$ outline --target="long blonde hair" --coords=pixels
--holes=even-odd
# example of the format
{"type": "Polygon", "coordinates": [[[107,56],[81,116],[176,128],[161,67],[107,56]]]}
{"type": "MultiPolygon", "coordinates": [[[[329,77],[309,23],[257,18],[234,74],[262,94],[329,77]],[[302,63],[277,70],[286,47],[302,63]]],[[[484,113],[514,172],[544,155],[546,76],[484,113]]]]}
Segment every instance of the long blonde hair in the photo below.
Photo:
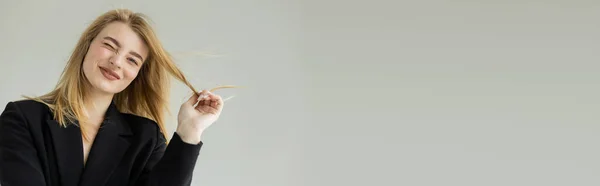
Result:
{"type": "Polygon", "coordinates": [[[25,97],[47,104],[54,114],[54,118],[61,126],[66,127],[68,122],[79,121],[84,140],[90,140],[84,129],[87,119],[84,113],[84,98],[91,85],[87,81],[83,73],[82,66],[83,60],[92,41],[110,22],[121,22],[126,24],[143,39],[149,50],[149,55],[140,70],[138,75],[125,90],[115,95],[113,101],[121,112],[129,113],[149,118],[157,123],[162,133],[166,136],[165,121],[165,111],[168,111],[168,101],[170,84],[168,74],[187,85],[195,93],[200,93],[190,83],[173,61],[169,53],[165,50],[148,22],[148,17],[141,13],[136,13],[127,9],[115,9],[107,12],[98,17],[81,35],[54,90],[44,95],[37,97],[25,97]]]}

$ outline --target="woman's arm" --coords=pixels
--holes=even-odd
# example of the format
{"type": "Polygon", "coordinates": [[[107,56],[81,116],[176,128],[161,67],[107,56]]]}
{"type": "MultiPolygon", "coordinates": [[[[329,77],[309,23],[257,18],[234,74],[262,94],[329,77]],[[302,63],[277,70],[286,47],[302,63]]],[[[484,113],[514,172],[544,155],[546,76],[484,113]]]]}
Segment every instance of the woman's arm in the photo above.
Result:
{"type": "Polygon", "coordinates": [[[144,169],[144,171],[136,183],[136,186],[190,186],[194,169],[201,147],[203,143],[195,144],[196,145],[183,142],[177,133],[174,134],[168,146],[165,144],[166,140],[163,135],[159,133],[157,143],[153,152],[144,169]]]}
{"type": "Polygon", "coordinates": [[[43,171],[38,158],[36,152],[28,125],[18,107],[15,103],[9,102],[0,116],[0,185],[5,186],[44,186],[46,185],[43,171]]]}
{"type": "Polygon", "coordinates": [[[191,185],[194,167],[199,154],[199,151],[203,143],[201,139],[203,131],[215,122],[219,117],[223,108],[223,101],[221,97],[206,90],[197,94],[193,94],[186,102],[181,105],[178,115],[178,123],[176,131],[168,146],[166,146],[164,137],[159,132],[157,140],[158,142],[143,174],[140,178],[138,186],[187,186],[191,185]]]}

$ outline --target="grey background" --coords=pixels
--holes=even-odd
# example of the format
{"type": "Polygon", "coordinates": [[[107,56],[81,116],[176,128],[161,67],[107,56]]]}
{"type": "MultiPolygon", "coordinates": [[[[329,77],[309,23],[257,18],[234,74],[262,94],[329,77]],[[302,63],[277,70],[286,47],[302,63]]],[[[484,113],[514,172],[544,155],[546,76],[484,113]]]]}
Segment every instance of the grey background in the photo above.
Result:
{"type": "MultiPolygon", "coordinates": [[[[80,33],[97,16],[109,9],[122,7],[149,14],[166,48],[173,52],[179,64],[198,88],[209,88],[222,84],[237,84],[246,88],[219,91],[224,96],[237,96],[227,102],[221,119],[206,132],[204,146],[195,170],[193,185],[255,186],[272,185],[302,186],[307,185],[402,185],[421,186],[454,185],[460,186],[541,185],[600,185],[600,113],[599,62],[600,5],[599,1],[569,0],[452,1],[436,0],[414,1],[343,1],[339,0],[269,1],[265,0],[137,1],[11,1],[0,2],[0,104],[4,105],[22,95],[40,95],[52,89],[80,33]],[[184,54],[190,51],[203,51],[214,55],[194,56],[184,54]]],[[[180,83],[173,82],[170,131],[174,130],[177,110],[189,90],[180,83]]]]}

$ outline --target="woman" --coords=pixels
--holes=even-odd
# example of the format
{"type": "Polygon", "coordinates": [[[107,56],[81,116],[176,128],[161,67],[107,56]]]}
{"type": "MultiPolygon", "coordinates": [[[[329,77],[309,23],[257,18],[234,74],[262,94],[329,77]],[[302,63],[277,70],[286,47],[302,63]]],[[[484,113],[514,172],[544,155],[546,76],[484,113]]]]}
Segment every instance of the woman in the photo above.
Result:
{"type": "Polygon", "coordinates": [[[203,131],[218,119],[223,107],[222,97],[205,90],[200,92],[196,91],[185,78],[164,49],[142,14],[122,9],[107,12],[96,19],[84,32],[78,42],[55,89],[46,95],[8,103],[0,116],[0,186],[70,186],[133,185],[137,186],[156,185],[175,186],[191,184],[193,170],[202,144],[201,138],[203,131]],[[175,132],[167,145],[164,116],[167,106],[169,74],[188,85],[194,93],[180,108],[178,115],[178,124],[175,132]]]}

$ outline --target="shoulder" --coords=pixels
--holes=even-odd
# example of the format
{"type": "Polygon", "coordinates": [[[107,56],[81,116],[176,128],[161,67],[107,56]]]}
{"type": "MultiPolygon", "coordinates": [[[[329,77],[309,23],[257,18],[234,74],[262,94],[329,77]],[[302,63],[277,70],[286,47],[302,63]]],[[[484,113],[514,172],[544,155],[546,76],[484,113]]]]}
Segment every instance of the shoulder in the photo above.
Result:
{"type": "Polygon", "coordinates": [[[38,101],[33,100],[29,99],[24,99],[22,100],[16,100],[8,102],[5,107],[9,107],[11,108],[16,107],[20,109],[29,110],[49,110],[48,106],[45,104],[38,101]]]}
{"type": "Polygon", "coordinates": [[[42,125],[37,124],[45,123],[48,119],[52,117],[51,111],[48,106],[43,103],[33,100],[18,100],[8,102],[4,107],[0,115],[0,122],[3,132],[14,131],[18,129],[23,129],[27,128],[29,130],[36,131],[40,131],[42,125]]]}
{"type": "Polygon", "coordinates": [[[35,116],[37,117],[41,117],[47,114],[50,114],[50,110],[48,106],[45,104],[38,101],[27,99],[23,99],[25,100],[17,100],[8,102],[4,107],[3,113],[6,112],[15,112],[21,114],[22,116],[27,118],[35,116]]]}

